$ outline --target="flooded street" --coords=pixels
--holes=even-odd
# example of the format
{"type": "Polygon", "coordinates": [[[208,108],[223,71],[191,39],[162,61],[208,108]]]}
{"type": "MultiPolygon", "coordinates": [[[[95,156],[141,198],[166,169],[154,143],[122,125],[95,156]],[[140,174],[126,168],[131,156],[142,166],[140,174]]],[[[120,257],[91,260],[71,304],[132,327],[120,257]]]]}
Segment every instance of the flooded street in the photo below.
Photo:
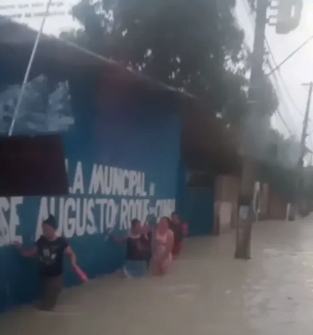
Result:
{"type": "Polygon", "coordinates": [[[311,335],[313,327],[313,219],[294,223],[276,222],[257,223],[253,229],[252,260],[248,261],[233,260],[234,237],[226,234],[216,238],[197,238],[188,240],[180,260],[176,261],[170,274],[163,278],[147,278],[140,280],[124,280],[114,276],[94,280],[84,286],[74,288],[65,291],[55,312],[51,313],[40,312],[30,307],[21,308],[0,317],[0,334],[16,334],[75,335],[79,334],[94,335],[171,335],[246,335],[250,334],[279,335],[311,335]]]}

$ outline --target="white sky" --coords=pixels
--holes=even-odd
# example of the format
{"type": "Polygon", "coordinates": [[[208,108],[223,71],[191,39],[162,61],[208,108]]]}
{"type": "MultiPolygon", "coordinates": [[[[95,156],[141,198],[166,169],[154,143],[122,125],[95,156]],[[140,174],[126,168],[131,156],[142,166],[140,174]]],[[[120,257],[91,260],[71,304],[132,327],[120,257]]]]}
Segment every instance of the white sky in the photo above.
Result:
{"type": "MultiPolygon", "coordinates": [[[[280,110],[282,115],[292,132],[300,139],[302,123],[307,99],[308,89],[300,84],[313,81],[313,40],[286,63],[282,67],[280,71],[282,77],[288,90],[296,105],[302,114],[295,108],[287,94],[282,82],[281,78],[279,78],[279,86],[278,90],[280,101],[280,110]]],[[[277,64],[284,60],[285,58],[313,34],[313,0],[304,0],[304,7],[303,14],[300,26],[293,32],[288,35],[276,35],[274,27],[267,27],[266,36],[277,64]]],[[[247,0],[237,0],[237,6],[236,11],[239,22],[246,34],[247,44],[252,48],[253,38],[254,16],[248,12],[247,0]]],[[[287,135],[288,131],[278,117],[274,115],[273,120],[273,126],[277,128],[281,132],[287,135]]],[[[311,122],[309,126],[309,130],[312,134],[307,141],[307,146],[313,150],[313,100],[312,102],[311,122]]]]}

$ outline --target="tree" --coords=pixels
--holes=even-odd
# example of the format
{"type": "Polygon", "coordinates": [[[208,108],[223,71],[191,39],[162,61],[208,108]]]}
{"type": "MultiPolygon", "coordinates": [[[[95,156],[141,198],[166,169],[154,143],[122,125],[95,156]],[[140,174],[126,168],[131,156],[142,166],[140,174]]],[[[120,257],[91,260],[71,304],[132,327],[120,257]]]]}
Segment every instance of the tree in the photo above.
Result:
{"type": "MultiPolygon", "coordinates": [[[[14,130],[14,134],[24,134],[54,131],[61,131],[65,130],[74,123],[67,84],[64,82],[57,82],[41,75],[27,83],[18,115],[17,114],[14,130]]],[[[3,85],[0,89],[0,134],[4,134],[8,133],[20,91],[22,85],[3,85]]]]}
{"type": "Polygon", "coordinates": [[[271,144],[265,158],[266,161],[282,166],[286,168],[293,169],[297,165],[301,150],[301,146],[298,139],[294,136],[289,136],[291,137],[286,138],[276,130],[271,129],[269,136],[269,141],[271,144]]]}
{"type": "MultiPolygon", "coordinates": [[[[234,13],[236,0],[225,0],[221,1],[213,0],[131,0],[106,0],[100,1],[83,0],[73,8],[73,16],[80,21],[85,28],[66,38],[74,38],[76,42],[80,43],[105,56],[120,62],[157,80],[193,94],[204,100],[229,123],[238,124],[248,111],[247,95],[248,85],[247,72],[249,68],[249,52],[244,44],[244,32],[239,28],[234,13]]],[[[271,83],[264,80],[265,91],[270,92],[273,96],[264,98],[264,103],[269,106],[262,106],[262,110],[269,116],[276,108],[277,99],[271,83]]]]}
{"type": "Polygon", "coordinates": [[[76,36],[77,40],[87,45],[93,49],[136,70],[141,71],[155,79],[208,100],[215,110],[221,111],[228,94],[227,82],[231,77],[231,86],[228,91],[234,92],[234,82],[236,82],[240,94],[246,83],[243,77],[246,71],[245,56],[246,51],[242,48],[244,35],[242,31],[238,28],[232,12],[235,5],[235,0],[218,1],[214,0],[195,0],[191,2],[186,0],[151,0],[147,1],[139,0],[128,1],[122,0],[118,2],[110,0],[98,1],[93,4],[87,0],[83,0],[80,4],[74,7],[73,14],[86,28],[76,36]],[[114,14],[108,15],[109,11],[114,14]]]}

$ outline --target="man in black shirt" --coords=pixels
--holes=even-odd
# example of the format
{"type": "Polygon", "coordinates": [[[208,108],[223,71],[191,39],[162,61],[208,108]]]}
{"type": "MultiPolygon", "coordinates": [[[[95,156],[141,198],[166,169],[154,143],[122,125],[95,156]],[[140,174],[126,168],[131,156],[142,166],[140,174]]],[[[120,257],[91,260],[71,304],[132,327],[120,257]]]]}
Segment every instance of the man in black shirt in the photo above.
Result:
{"type": "Polygon", "coordinates": [[[41,305],[41,309],[48,311],[52,310],[55,306],[57,298],[63,287],[63,263],[64,253],[70,257],[72,265],[75,269],[76,265],[76,257],[72,249],[64,238],[56,235],[56,230],[57,226],[55,218],[51,215],[42,223],[42,235],[36,242],[34,246],[31,250],[22,250],[22,245],[17,245],[24,257],[38,257],[38,271],[41,281],[42,286],[41,305]]]}

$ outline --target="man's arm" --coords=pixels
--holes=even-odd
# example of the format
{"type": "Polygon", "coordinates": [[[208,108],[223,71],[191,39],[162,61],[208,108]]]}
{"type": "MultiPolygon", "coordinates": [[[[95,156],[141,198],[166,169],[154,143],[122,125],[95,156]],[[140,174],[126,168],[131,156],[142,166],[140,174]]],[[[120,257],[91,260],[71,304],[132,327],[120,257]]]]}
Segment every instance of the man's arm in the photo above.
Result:
{"type": "Polygon", "coordinates": [[[32,257],[36,257],[38,255],[37,251],[37,247],[35,244],[31,249],[27,250],[23,250],[22,248],[22,245],[19,243],[15,243],[15,245],[20,252],[23,257],[31,258],[32,257]]]}
{"type": "Polygon", "coordinates": [[[128,238],[128,235],[123,237],[112,236],[115,242],[121,244],[126,242],[128,238]]]}
{"type": "Polygon", "coordinates": [[[73,266],[76,266],[77,259],[75,254],[73,250],[70,246],[67,246],[65,249],[65,253],[70,259],[73,266]]]}

